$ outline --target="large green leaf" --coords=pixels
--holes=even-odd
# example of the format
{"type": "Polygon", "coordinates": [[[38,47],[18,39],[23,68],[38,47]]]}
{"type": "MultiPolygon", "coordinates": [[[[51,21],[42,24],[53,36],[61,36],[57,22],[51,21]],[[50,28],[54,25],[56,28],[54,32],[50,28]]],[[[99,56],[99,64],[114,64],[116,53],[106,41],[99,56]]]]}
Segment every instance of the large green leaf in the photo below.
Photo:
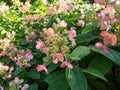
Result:
{"type": "Polygon", "coordinates": [[[94,46],[90,46],[90,47],[92,50],[101,54],[108,58],[115,63],[119,65],[120,65],[120,53],[109,48],[109,53],[105,53],[102,49],[97,48],[94,46]]]}
{"type": "Polygon", "coordinates": [[[77,36],[76,40],[76,44],[86,42],[88,42],[96,38],[92,33],[93,32],[89,32],[87,33],[81,34],[77,36]]]}
{"type": "Polygon", "coordinates": [[[29,86],[28,90],[38,90],[38,84],[37,83],[33,83],[33,84],[29,86]]]}
{"type": "Polygon", "coordinates": [[[80,60],[84,57],[88,55],[90,53],[90,49],[88,47],[84,46],[80,46],[76,48],[69,56],[70,59],[75,60],[80,60]]]}
{"type": "Polygon", "coordinates": [[[72,90],[87,90],[87,81],[84,75],[80,70],[79,67],[74,67],[73,70],[71,70],[67,68],[66,68],[65,72],[66,70],[66,75],[69,85],[71,89],[72,90]]]}
{"type": "MultiPolygon", "coordinates": [[[[90,90],[110,90],[108,89],[107,89],[106,84],[102,82],[98,81],[95,79],[89,79],[91,78],[88,79],[89,85],[93,88],[90,90]]],[[[112,90],[112,89],[111,88],[111,90],[112,90]]]]}
{"type": "Polygon", "coordinates": [[[54,73],[49,75],[45,81],[49,84],[48,90],[68,90],[69,86],[67,82],[67,80],[65,76],[64,72],[58,71],[59,72],[54,72],[54,73]]]}
{"type": "Polygon", "coordinates": [[[111,70],[113,63],[107,59],[103,58],[99,58],[95,60],[93,60],[91,61],[88,67],[90,68],[94,68],[98,70],[104,75],[106,74],[111,70]]]}
{"type": "Polygon", "coordinates": [[[34,79],[40,79],[40,73],[38,73],[36,69],[31,69],[28,73],[27,75],[31,78],[34,79]]]}
{"type": "Polygon", "coordinates": [[[102,73],[98,70],[94,68],[88,68],[84,69],[80,69],[85,73],[88,73],[89,74],[100,78],[106,81],[107,81],[107,80],[102,73]]]}

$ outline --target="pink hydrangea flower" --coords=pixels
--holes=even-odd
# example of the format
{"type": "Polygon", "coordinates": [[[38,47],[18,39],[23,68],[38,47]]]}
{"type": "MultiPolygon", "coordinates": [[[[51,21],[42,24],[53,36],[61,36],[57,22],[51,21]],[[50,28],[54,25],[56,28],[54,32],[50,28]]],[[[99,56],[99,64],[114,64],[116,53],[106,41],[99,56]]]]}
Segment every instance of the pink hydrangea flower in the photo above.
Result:
{"type": "Polygon", "coordinates": [[[48,10],[51,15],[53,15],[57,13],[57,11],[55,7],[49,7],[49,9],[48,10]]]}
{"type": "Polygon", "coordinates": [[[49,36],[51,36],[55,33],[54,32],[53,28],[48,28],[46,33],[48,37],[49,36]]]}
{"type": "Polygon", "coordinates": [[[34,58],[33,57],[32,53],[28,48],[26,55],[25,56],[28,61],[29,61],[34,58]]]}
{"type": "Polygon", "coordinates": [[[26,37],[26,42],[32,42],[32,39],[31,41],[28,35],[26,35],[25,39],[26,37]]]}
{"type": "Polygon", "coordinates": [[[23,90],[28,90],[29,86],[29,84],[24,84],[24,86],[20,89],[23,90]]]}
{"type": "Polygon", "coordinates": [[[94,45],[98,48],[102,48],[103,46],[104,45],[100,42],[98,42],[94,45]]]}
{"type": "Polygon", "coordinates": [[[73,67],[71,63],[66,61],[65,61],[59,66],[62,68],[68,67],[69,69],[73,69],[73,67]]]}
{"type": "Polygon", "coordinates": [[[84,27],[84,23],[85,24],[83,20],[78,20],[78,21],[77,25],[80,26],[84,27]]]}
{"type": "Polygon", "coordinates": [[[62,27],[66,28],[67,27],[67,23],[66,22],[62,20],[59,24],[60,27],[62,27]]]}
{"type": "Polygon", "coordinates": [[[103,49],[105,53],[108,53],[108,47],[104,45],[102,44],[104,43],[98,42],[94,45],[98,48],[99,48],[103,49]]]}
{"type": "Polygon", "coordinates": [[[108,47],[104,45],[103,48],[104,52],[106,53],[110,52],[108,50],[108,47]]]}
{"type": "Polygon", "coordinates": [[[43,48],[44,44],[44,42],[39,39],[40,40],[36,41],[37,45],[36,44],[36,48],[41,50],[43,48]]]}
{"type": "Polygon", "coordinates": [[[60,61],[61,62],[63,62],[64,58],[64,55],[62,53],[58,53],[54,55],[53,56],[53,63],[56,64],[60,61]]]}
{"type": "Polygon", "coordinates": [[[19,77],[14,77],[16,78],[12,81],[17,84],[20,84],[25,80],[21,79],[17,78],[19,77]]]}
{"type": "Polygon", "coordinates": [[[114,5],[108,4],[110,5],[106,5],[108,6],[102,10],[101,11],[98,15],[99,25],[101,30],[108,30],[112,27],[110,26],[117,21],[115,17],[115,12],[116,12],[113,6],[114,5]]]}
{"type": "Polygon", "coordinates": [[[94,0],[96,4],[97,3],[98,3],[102,5],[106,5],[106,0],[94,0]]]}
{"type": "Polygon", "coordinates": [[[48,53],[50,49],[50,47],[43,47],[42,50],[43,53],[48,54],[48,53]]]}
{"type": "Polygon", "coordinates": [[[38,72],[45,71],[47,74],[48,72],[48,71],[46,67],[47,66],[42,65],[38,65],[36,68],[38,72]]]}
{"type": "Polygon", "coordinates": [[[112,33],[107,31],[103,31],[99,34],[104,38],[104,44],[107,44],[105,45],[110,44],[113,46],[116,45],[117,41],[117,39],[116,35],[115,35],[112,33]]]}
{"type": "Polygon", "coordinates": [[[2,86],[0,86],[0,90],[4,90],[2,86]]]}
{"type": "Polygon", "coordinates": [[[69,38],[75,38],[76,36],[76,32],[74,28],[71,28],[68,34],[69,34],[69,38]]]}

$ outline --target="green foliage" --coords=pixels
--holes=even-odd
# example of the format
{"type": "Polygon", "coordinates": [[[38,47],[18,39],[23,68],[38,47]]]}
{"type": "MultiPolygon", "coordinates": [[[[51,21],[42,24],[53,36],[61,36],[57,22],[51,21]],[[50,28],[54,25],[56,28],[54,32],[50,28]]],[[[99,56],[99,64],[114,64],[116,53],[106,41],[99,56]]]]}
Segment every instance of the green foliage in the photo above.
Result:
{"type": "Polygon", "coordinates": [[[67,68],[66,68],[65,72],[66,74],[67,80],[71,89],[72,90],[87,90],[88,86],[87,87],[87,82],[86,78],[82,72],[80,71],[79,67],[77,67],[75,66],[73,70],[71,70],[67,68]]]}

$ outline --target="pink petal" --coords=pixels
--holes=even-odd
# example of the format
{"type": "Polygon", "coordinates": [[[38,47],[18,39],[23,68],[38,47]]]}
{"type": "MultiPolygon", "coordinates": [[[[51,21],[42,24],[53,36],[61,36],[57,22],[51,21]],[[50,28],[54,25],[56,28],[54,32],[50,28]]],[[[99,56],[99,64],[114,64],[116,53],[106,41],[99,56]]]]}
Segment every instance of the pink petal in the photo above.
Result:
{"type": "Polygon", "coordinates": [[[53,61],[54,64],[57,64],[58,62],[57,58],[56,60],[55,58],[53,61]]]}
{"type": "Polygon", "coordinates": [[[106,53],[110,52],[108,51],[108,47],[107,46],[103,46],[103,49],[105,53],[106,53]]]}
{"type": "Polygon", "coordinates": [[[66,66],[70,69],[73,69],[72,63],[71,65],[70,63],[66,61],[64,62],[60,65],[61,68],[65,68],[66,66]]]}
{"type": "Polygon", "coordinates": [[[46,67],[47,66],[42,65],[38,65],[36,68],[38,72],[45,71],[47,74],[48,72],[48,71],[46,67]]]}
{"type": "Polygon", "coordinates": [[[29,84],[24,84],[24,86],[20,89],[23,90],[28,90],[29,86],[29,84]]]}
{"type": "Polygon", "coordinates": [[[111,38],[111,44],[112,46],[116,45],[117,41],[117,39],[116,35],[112,35],[111,38]]]}
{"type": "Polygon", "coordinates": [[[39,39],[40,40],[36,41],[37,45],[36,44],[36,49],[40,49],[41,50],[43,48],[44,44],[44,42],[39,39]]]}
{"type": "Polygon", "coordinates": [[[68,34],[69,34],[69,38],[75,38],[76,36],[76,32],[74,28],[71,28],[71,29],[68,34]]]}
{"type": "Polygon", "coordinates": [[[50,47],[43,47],[42,50],[43,53],[48,54],[48,53],[50,49],[50,47]]]}
{"type": "Polygon", "coordinates": [[[98,42],[94,45],[98,48],[102,48],[103,46],[104,45],[100,42],[98,42]]]}
{"type": "Polygon", "coordinates": [[[78,20],[78,21],[77,25],[80,26],[84,27],[84,23],[85,24],[83,20],[78,20]]]}

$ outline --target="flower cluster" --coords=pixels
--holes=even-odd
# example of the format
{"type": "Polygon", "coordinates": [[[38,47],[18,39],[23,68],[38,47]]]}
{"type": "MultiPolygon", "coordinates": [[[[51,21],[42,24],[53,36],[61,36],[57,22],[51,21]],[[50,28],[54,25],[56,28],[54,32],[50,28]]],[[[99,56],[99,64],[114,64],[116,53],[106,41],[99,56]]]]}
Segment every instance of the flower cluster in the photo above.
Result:
{"type": "Polygon", "coordinates": [[[27,62],[30,62],[31,59],[32,61],[33,57],[32,53],[28,48],[25,52],[25,50],[19,50],[15,47],[13,46],[15,45],[10,45],[9,50],[8,50],[6,55],[13,61],[17,64],[15,65],[22,67],[23,66],[28,67],[32,66],[27,62]]]}
{"type": "MultiPolygon", "coordinates": [[[[52,59],[52,62],[55,64],[59,63],[57,62],[62,62],[61,67],[64,68],[66,66],[71,69],[73,68],[72,66],[67,59],[67,54],[68,54],[70,50],[68,46],[67,46],[70,39],[71,43],[71,45],[74,47],[76,45],[74,37],[75,39],[76,35],[76,31],[74,27],[71,27],[69,31],[67,31],[67,23],[64,21],[62,21],[57,24],[53,24],[53,29],[52,27],[48,28],[44,28],[43,30],[43,34],[42,36],[43,40],[41,40],[39,39],[36,43],[36,49],[40,50],[47,55],[47,58],[50,58],[48,60],[52,59]],[[67,35],[69,36],[66,36],[67,35]],[[68,39],[69,37],[69,40],[68,39]]],[[[43,69],[46,73],[48,72],[46,67],[43,65],[38,65],[37,67],[37,71],[42,71],[43,69]]]]}
{"type": "Polygon", "coordinates": [[[9,83],[9,86],[12,88],[16,89],[17,90],[17,89],[24,90],[28,90],[29,86],[29,84],[24,84],[22,87],[21,84],[25,81],[22,79],[17,78],[19,77],[15,77],[14,80],[9,83]]]}
{"type": "Polygon", "coordinates": [[[0,78],[1,76],[4,80],[5,79],[13,77],[11,76],[12,72],[14,69],[13,67],[10,67],[6,65],[3,64],[5,63],[0,62],[0,78]]]}
{"type": "Polygon", "coordinates": [[[116,45],[117,41],[117,39],[116,35],[111,32],[111,27],[112,29],[113,24],[117,22],[117,20],[115,16],[116,11],[114,7],[116,2],[112,2],[111,4],[107,4],[105,1],[106,0],[102,0],[104,1],[102,3],[100,0],[95,0],[95,2],[103,5],[106,5],[106,7],[102,9],[98,15],[99,24],[100,28],[102,31],[100,32],[100,36],[102,36],[104,38],[103,43],[103,44],[99,42],[97,44],[96,42],[96,47],[101,48],[107,53],[108,53],[108,51],[106,45],[110,44],[111,45],[113,46],[116,45]]]}

